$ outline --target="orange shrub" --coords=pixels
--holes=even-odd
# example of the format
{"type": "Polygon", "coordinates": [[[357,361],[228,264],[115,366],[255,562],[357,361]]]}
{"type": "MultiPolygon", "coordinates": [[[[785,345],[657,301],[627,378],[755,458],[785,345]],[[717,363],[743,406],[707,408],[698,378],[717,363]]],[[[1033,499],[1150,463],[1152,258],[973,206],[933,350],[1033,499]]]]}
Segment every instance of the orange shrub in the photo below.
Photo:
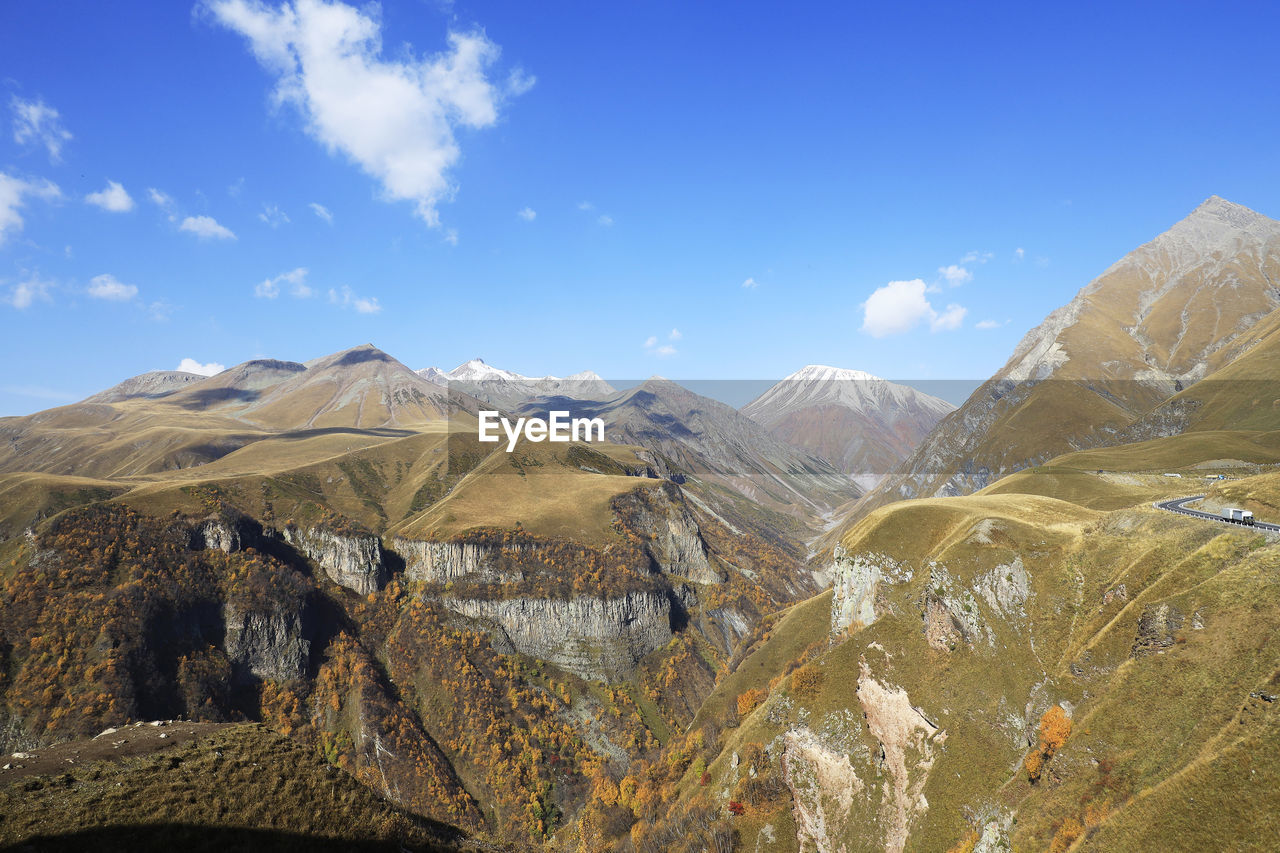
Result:
{"type": "Polygon", "coordinates": [[[748,714],[761,704],[768,695],[765,691],[757,688],[752,688],[737,696],[737,710],[740,715],[744,716],[748,714]]]}
{"type": "Polygon", "coordinates": [[[812,698],[819,693],[823,685],[825,677],[823,671],[812,665],[806,664],[795,671],[792,677],[792,690],[801,697],[812,698]]]}
{"type": "Polygon", "coordinates": [[[1039,728],[1039,743],[1035,751],[1029,754],[1024,761],[1024,766],[1028,773],[1029,780],[1033,783],[1039,780],[1044,767],[1066,740],[1072,730],[1072,722],[1061,705],[1054,705],[1042,715],[1039,728]]]}

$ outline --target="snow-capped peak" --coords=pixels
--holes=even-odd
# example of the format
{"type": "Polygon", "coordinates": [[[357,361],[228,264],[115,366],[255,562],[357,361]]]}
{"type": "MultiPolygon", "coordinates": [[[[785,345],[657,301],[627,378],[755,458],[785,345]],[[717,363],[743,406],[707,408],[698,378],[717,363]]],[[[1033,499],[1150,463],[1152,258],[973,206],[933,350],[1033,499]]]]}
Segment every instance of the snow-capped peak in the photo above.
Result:
{"type": "Polygon", "coordinates": [[[786,377],[786,380],[809,381],[825,381],[829,380],[846,381],[885,381],[879,377],[861,370],[841,368],[815,364],[806,366],[800,370],[786,377]]]}
{"type": "Polygon", "coordinates": [[[836,405],[865,413],[890,410],[913,411],[919,409],[944,414],[954,408],[950,404],[905,385],[896,384],[861,370],[839,368],[823,365],[808,365],[779,382],[743,409],[744,413],[766,422],[782,413],[817,405],[836,405]]]}
{"type": "Polygon", "coordinates": [[[474,358],[448,372],[448,377],[455,381],[490,381],[494,380],[527,381],[528,377],[488,365],[482,359],[474,358]]]}

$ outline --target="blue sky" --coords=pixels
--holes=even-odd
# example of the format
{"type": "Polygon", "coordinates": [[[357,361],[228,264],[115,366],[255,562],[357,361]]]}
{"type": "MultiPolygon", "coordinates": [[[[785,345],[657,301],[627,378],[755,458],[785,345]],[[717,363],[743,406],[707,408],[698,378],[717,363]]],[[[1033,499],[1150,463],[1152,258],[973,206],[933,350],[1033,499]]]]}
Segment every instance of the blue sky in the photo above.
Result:
{"type": "Polygon", "coordinates": [[[373,5],[233,2],[116,4],[9,0],[0,11],[0,414],[19,414],[71,401],[143,370],[271,357],[304,360],[370,341],[414,367],[450,367],[474,356],[529,375],[593,369],[607,377],[778,378],[810,362],[852,367],[895,378],[984,378],[1004,363],[1020,336],[1120,256],[1176,222],[1212,193],[1280,217],[1280,87],[1273,54],[1280,12],[1266,4],[1040,4],[452,3],[402,0],[373,5]]]}

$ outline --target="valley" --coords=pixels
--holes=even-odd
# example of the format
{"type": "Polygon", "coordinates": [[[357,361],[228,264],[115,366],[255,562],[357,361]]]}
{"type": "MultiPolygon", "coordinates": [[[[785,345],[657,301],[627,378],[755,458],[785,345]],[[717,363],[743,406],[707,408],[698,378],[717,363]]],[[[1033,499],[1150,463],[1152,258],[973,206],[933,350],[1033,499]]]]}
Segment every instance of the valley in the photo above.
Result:
{"type": "Polygon", "coordinates": [[[1008,362],[960,407],[859,370],[807,365],[738,409],[659,376],[619,390],[593,372],[532,378],[473,359],[453,370],[413,369],[370,344],[302,362],[256,359],[206,377],[171,370],[142,374],[80,402],[0,421],[0,752],[68,757],[67,765],[0,769],[0,843],[55,850],[125,840],[159,850],[204,832],[241,844],[252,830],[278,834],[280,843],[351,849],[718,851],[1263,849],[1280,828],[1280,640],[1280,390],[1275,384],[1280,322],[1280,223],[1214,196],[1168,231],[1121,259],[1025,336],[1008,362]],[[162,748],[76,762],[96,734],[154,720],[189,733],[162,748]],[[563,415],[598,425],[602,440],[539,441],[517,430],[485,440],[489,413],[516,420],[563,415]],[[1264,522],[1252,528],[1178,514],[1192,494],[1205,514],[1238,506],[1264,522]],[[318,824],[296,817],[307,803],[324,803],[318,824]],[[165,820],[128,803],[167,803],[165,820]]]}

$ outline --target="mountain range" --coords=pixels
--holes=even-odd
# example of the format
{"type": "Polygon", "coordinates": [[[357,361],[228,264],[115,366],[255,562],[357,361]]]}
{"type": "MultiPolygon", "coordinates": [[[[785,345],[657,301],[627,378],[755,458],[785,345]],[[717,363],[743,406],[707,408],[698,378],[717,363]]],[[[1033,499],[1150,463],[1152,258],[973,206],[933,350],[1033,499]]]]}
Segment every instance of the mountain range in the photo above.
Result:
{"type": "Polygon", "coordinates": [[[530,377],[491,366],[476,357],[447,372],[434,367],[430,367],[417,371],[418,375],[440,386],[456,389],[505,410],[511,410],[534,397],[555,395],[577,398],[595,399],[613,394],[617,391],[593,371],[585,371],[563,378],[551,376],[530,377]]]}
{"type": "Polygon", "coordinates": [[[0,422],[0,750],[12,754],[0,780],[1,844],[45,834],[82,848],[159,819],[135,807],[154,798],[201,833],[256,824],[300,796],[332,809],[326,837],[406,849],[689,850],[1076,850],[1267,849],[1280,828],[1271,793],[1280,789],[1280,595],[1274,582],[1280,543],[1265,531],[1172,513],[1158,504],[1195,494],[1210,513],[1232,506],[1280,521],[1280,223],[1214,196],[1179,223],[1118,261],[1026,335],[1005,365],[959,407],[859,371],[810,364],[738,410],[658,376],[619,391],[594,373],[534,378],[471,361],[450,371],[415,371],[370,344],[305,362],[252,360],[209,378],[167,370],[140,375],[78,403],[0,422]],[[477,441],[477,412],[490,406],[523,418],[558,410],[604,420],[607,442],[520,443],[511,451],[477,441]],[[128,733],[141,721],[206,728],[147,738],[128,733]]]}

